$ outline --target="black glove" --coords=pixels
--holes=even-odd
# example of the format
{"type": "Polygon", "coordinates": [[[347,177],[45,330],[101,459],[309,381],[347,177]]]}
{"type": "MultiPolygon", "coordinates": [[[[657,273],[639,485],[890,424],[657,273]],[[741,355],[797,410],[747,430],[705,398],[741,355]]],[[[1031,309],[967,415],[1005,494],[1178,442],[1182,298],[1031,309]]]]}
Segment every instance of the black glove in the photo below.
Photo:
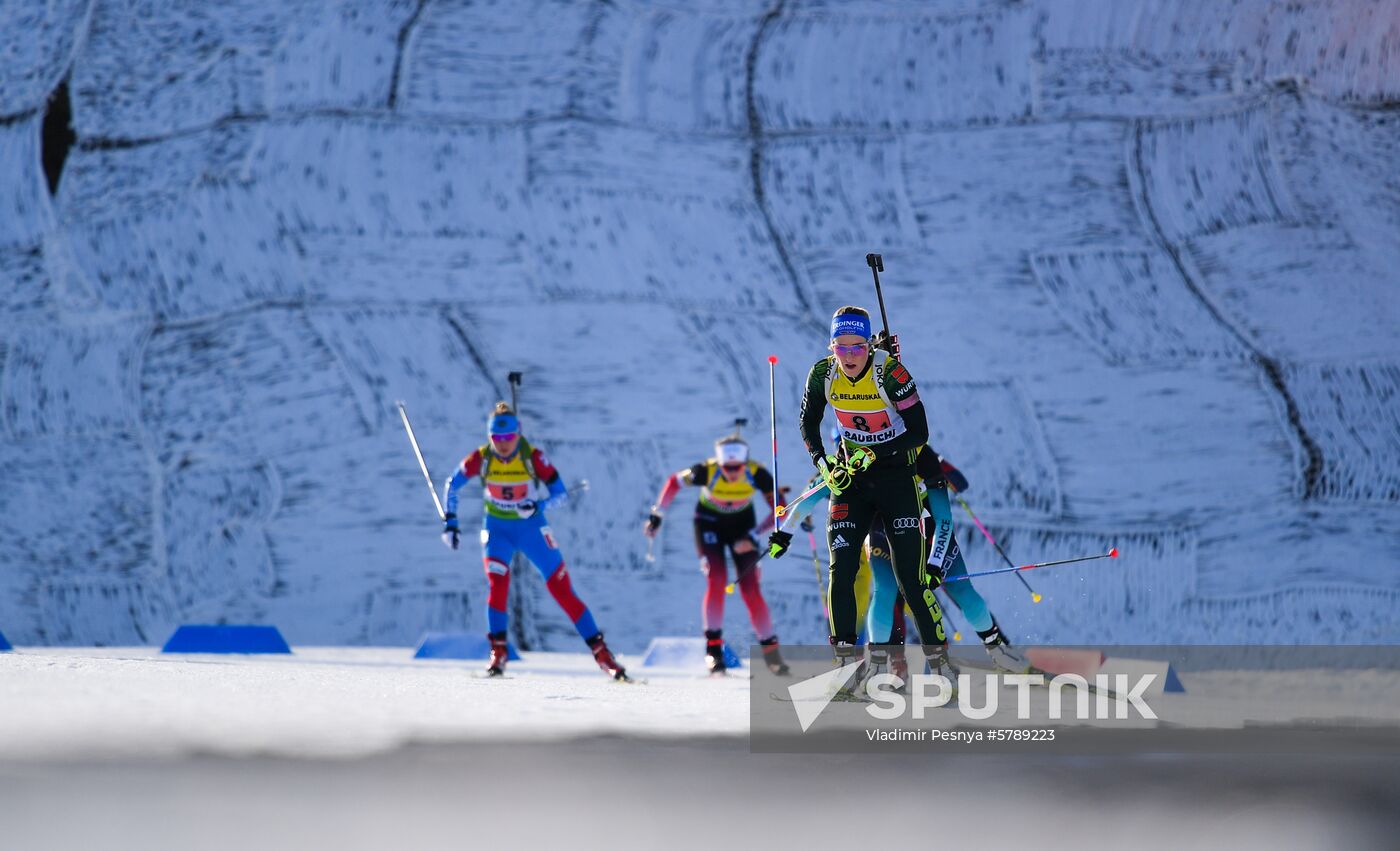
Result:
{"type": "Polygon", "coordinates": [[[967,492],[970,488],[970,484],[964,474],[948,461],[939,456],[939,460],[941,468],[947,482],[956,492],[963,493],[967,492]]]}
{"type": "Polygon", "coordinates": [[[768,540],[770,557],[776,559],[785,554],[792,541],[792,534],[780,530],[776,530],[770,534],[768,540]]]}
{"type": "Polygon", "coordinates": [[[926,564],[927,572],[927,582],[926,587],[930,589],[936,590],[942,586],[944,582],[944,564],[938,564],[936,565],[930,562],[926,564]]]}
{"type": "Polygon", "coordinates": [[[644,529],[644,534],[649,538],[653,538],[661,526],[663,519],[660,514],[653,512],[648,516],[644,529]]]}
{"type": "Polygon", "coordinates": [[[453,513],[447,513],[444,518],[445,527],[441,537],[445,545],[454,550],[459,549],[460,537],[460,532],[457,521],[457,516],[453,513]]]}

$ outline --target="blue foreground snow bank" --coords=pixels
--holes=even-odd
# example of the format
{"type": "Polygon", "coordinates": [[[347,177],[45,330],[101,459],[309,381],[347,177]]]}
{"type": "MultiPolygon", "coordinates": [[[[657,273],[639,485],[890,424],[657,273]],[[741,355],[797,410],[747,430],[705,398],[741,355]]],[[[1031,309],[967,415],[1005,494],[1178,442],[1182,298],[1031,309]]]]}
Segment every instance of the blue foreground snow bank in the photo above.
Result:
{"type": "MultiPolygon", "coordinates": [[[[414,659],[435,659],[484,660],[490,657],[490,642],[484,635],[459,632],[428,632],[422,636],[414,654],[414,659]]],[[[508,660],[517,662],[521,658],[513,644],[508,644],[508,660]]]]}
{"type": "Polygon", "coordinates": [[[179,626],[162,648],[162,653],[209,653],[254,654],[290,653],[291,649],[277,627],[264,625],[209,625],[188,624],[179,626]]]}

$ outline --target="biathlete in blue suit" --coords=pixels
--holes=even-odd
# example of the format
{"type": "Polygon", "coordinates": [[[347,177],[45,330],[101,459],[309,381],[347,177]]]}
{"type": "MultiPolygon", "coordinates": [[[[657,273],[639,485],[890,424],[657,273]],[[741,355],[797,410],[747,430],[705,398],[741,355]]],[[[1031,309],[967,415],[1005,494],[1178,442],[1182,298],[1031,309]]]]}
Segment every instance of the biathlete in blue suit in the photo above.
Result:
{"type": "Polygon", "coordinates": [[[488,421],[489,442],[468,455],[445,486],[446,517],[442,539],[452,550],[459,548],[460,532],[457,516],[458,490],[472,478],[480,475],[484,488],[484,518],[481,534],[483,561],[489,585],[487,613],[491,657],[487,672],[494,676],[504,673],[507,656],[509,565],[516,552],[524,554],[544,576],[548,590],[569,618],[604,672],[620,680],[628,679],[624,669],[611,654],[589,609],[574,592],[561,552],[546,520],[546,510],[567,501],[567,491],[558,473],[542,451],[523,439],[517,417],[505,402],[498,403],[488,421]],[[536,502],[532,494],[536,485],[544,485],[549,495],[536,502]]]}

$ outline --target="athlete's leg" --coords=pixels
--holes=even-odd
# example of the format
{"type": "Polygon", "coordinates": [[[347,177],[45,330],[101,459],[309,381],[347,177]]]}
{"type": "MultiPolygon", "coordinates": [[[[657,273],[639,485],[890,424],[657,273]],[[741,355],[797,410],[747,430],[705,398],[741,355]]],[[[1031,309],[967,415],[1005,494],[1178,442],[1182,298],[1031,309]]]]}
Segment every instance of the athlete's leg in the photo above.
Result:
{"type": "Polygon", "coordinates": [[[913,614],[922,644],[929,646],[946,644],[946,635],[941,608],[934,593],[938,580],[930,576],[924,559],[925,549],[920,520],[922,508],[912,466],[883,472],[871,484],[878,484],[879,507],[889,542],[894,571],[899,587],[913,614]]]}
{"type": "Polygon", "coordinates": [[[770,612],[760,586],[761,570],[759,566],[759,554],[755,543],[754,548],[741,553],[737,552],[733,554],[738,579],[737,584],[747,607],[755,633],[761,643],[775,636],[770,612]]]}
{"type": "MultiPolygon", "coordinates": [[[[980,634],[991,629],[994,622],[984,598],[977,591],[971,581],[964,580],[955,582],[945,582],[942,587],[973,629],[980,634]]],[[[945,571],[945,578],[966,575],[967,569],[955,537],[950,544],[949,568],[945,571]]]]}
{"type": "Polygon", "coordinates": [[[694,531],[701,572],[706,578],[706,589],[702,599],[702,625],[707,634],[722,631],[727,581],[727,565],[725,559],[725,547],[721,540],[718,519],[710,515],[697,514],[694,520],[694,531]]]}
{"type": "MultiPolygon", "coordinates": [[[[928,494],[932,517],[926,524],[932,534],[929,549],[929,562],[931,567],[937,568],[944,579],[967,574],[967,569],[953,530],[951,509],[946,489],[933,487],[928,494]]],[[[953,582],[944,582],[943,589],[962,613],[972,628],[980,634],[992,628],[993,621],[985,601],[968,580],[953,582]]]]}
{"type": "Polygon", "coordinates": [[[891,643],[894,624],[895,602],[899,594],[884,530],[872,528],[869,538],[869,563],[872,586],[872,591],[866,620],[868,643],[874,645],[891,643]]]}
{"type": "Polygon", "coordinates": [[[488,632],[495,636],[504,636],[509,627],[508,598],[510,579],[509,566],[516,550],[508,523],[488,515],[483,520],[481,535],[484,568],[488,582],[487,615],[488,632]]]}
{"type": "Polygon", "coordinates": [[[904,613],[906,605],[902,593],[896,592],[892,606],[890,644],[903,645],[906,641],[907,635],[906,622],[904,613]]]}
{"type": "Polygon", "coordinates": [[[827,533],[830,563],[827,596],[830,635],[833,643],[856,644],[860,630],[855,583],[861,560],[862,544],[869,530],[876,511],[872,496],[859,481],[832,501],[828,514],[827,533]]]}
{"type": "MultiPolygon", "coordinates": [[[[868,637],[864,628],[866,623],[871,602],[872,590],[872,573],[866,548],[862,546],[860,567],[857,573],[854,587],[856,603],[857,623],[861,630],[858,643],[868,643],[868,637]]],[[[872,524],[872,528],[879,523],[877,518],[872,524]]]]}
{"type": "Polygon", "coordinates": [[[517,538],[520,549],[539,571],[546,581],[546,588],[573,624],[581,637],[586,641],[598,635],[599,630],[589,609],[574,591],[562,554],[550,529],[541,517],[533,517],[525,520],[507,521],[522,524],[517,531],[517,538]]]}

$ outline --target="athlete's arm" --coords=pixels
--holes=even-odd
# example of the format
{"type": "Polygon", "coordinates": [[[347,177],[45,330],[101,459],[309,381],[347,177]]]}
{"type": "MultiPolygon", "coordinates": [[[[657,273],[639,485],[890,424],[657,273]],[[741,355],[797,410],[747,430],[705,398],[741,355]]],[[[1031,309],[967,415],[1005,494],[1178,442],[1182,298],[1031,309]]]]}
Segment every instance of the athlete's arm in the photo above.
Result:
{"type": "Polygon", "coordinates": [[[929,436],[926,414],[912,377],[904,366],[896,359],[890,358],[886,364],[883,380],[886,393],[898,411],[905,424],[905,432],[891,441],[870,447],[878,457],[883,458],[918,449],[926,444],[929,436]]]}
{"type": "Polygon", "coordinates": [[[659,515],[665,511],[671,504],[681,488],[704,480],[705,463],[701,462],[689,468],[683,469],[668,477],[665,481],[653,508],[653,512],[659,515]]]}
{"type": "Polygon", "coordinates": [[[558,471],[540,449],[532,447],[531,465],[540,481],[546,485],[548,496],[536,503],[537,509],[546,509],[564,504],[568,501],[567,488],[558,471]]]}
{"type": "Polygon", "coordinates": [[[461,462],[451,478],[446,481],[444,488],[444,504],[447,517],[455,519],[458,502],[458,490],[473,477],[479,475],[482,464],[482,458],[480,450],[475,450],[461,462]]]}
{"type": "Polygon", "coordinates": [[[943,471],[940,464],[940,456],[926,443],[918,452],[915,463],[916,473],[929,488],[946,486],[943,471]]]}
{"type": "Polygon", "coordinates": [[[916,459],[917,474],[931,487],[950,487],[957,492],[967,492],[971,487],[965,475],[954,465],[938,453],[930,445],[925,445],[920,451],[916,459]]]}
{"type": "Polygon", "coordinates": [[[782,521],[779,527],[781,531],[790,532],[798,528],[804,518],[810,515],[820,500],[828,498],[828,493],[824,487],[805,499],[791,504],[785,507],[782,521]]]}
{"type": "Polygon", "coordinates": [[[815,465],[826,456],[821,431],[821,424],[827,405],[825,384],[827,371],[832,368],[832,359],[824,358],[813,366],[809,373],[804,391],[800,412],[800,427],[805,446],[815,465]]]}

